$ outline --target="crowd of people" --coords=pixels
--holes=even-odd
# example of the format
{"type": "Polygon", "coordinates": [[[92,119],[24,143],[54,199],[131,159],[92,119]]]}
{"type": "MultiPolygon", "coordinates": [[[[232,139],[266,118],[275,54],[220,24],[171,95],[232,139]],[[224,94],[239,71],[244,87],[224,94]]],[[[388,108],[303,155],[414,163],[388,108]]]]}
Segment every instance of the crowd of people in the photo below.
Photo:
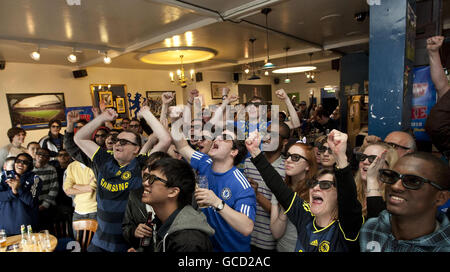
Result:
{"type": "Polygon", "coordinates": [[[432,79],[438,93],[438,101],[428,117],[426,128],[440,155],[418,151],[414,136],[405,131],[392,131],[383,139],[373,135],[367,136],[360,147],[350,146],[347,134],[338,129],[339,111],[331,113],[319,105],[307,107],[304,101],[294,105],[282,88],[274,93],[285,105],[288,112],[274,116],[263,97],[254,97],[230,115],[229,106],[239,99],[226,88],[222,89],[222,103],[213,109],[210,115],[203,115],[198,90],[190,90],[186,106],[168,107],[174,98],[171,92],[163,94],[161,115],[158,120],[144,104],[134,119],[123,119],[121,130],[112,126],[119,115],[111,107],[95,111],[95,118],[87,123],[76,111],[68,112],[66,131],[61,135],[61,120],[49,121],[49,133],[43,138],[23,146],[26,135],[25,129],[14,127],[8,130],[9,144],[0,150],[0,162],[3,167],[0,186],[0,229],[5,229],[8,235],[20,234],[20,225],[30,225],[37,230],[50,229],[55,220],[69,216],[71,220],[92,219],[98,221],[98,228],[88,248],[89,252],[387,252],[395,251],[408,252],[450,251],[449,193],[450,86],[442,70],[438,52],[443,37],[433,37],[427,40],[432,79]],[[150,133],[143,134],[143,124],[148,126],[150,133]]]}

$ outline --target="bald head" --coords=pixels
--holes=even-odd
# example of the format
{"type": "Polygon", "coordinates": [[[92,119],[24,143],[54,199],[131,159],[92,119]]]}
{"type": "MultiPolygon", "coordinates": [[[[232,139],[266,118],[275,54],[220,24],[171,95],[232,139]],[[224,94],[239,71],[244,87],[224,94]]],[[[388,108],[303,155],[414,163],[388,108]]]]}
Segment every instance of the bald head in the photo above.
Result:
{"type": "Polygon", "coordinates": [[[387,143],[394,147],[396,150],[399,158],[405,155],[405,154],[414,152],[417,149],[415,141],[413,137],[409,134],[405,132],[399,131],[394,131],[389,134],[388,134],[384,140],[387,143]]]}

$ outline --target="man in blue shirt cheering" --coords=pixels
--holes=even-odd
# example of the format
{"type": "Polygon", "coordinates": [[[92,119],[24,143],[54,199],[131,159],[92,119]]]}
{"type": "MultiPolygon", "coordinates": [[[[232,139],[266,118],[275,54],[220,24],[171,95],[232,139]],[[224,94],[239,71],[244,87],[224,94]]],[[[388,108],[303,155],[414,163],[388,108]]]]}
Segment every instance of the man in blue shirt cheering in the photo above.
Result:
{"type": "Polygon", "coordinates": [[[242,173],[235,167],[244,157],[247,152],[243,141],[236,140],[236,134],[229,131],[225,131],[215,139],[208,154],[204,154],[196,151],[191,148],[182,134],[180,130],[181,119],[173,123],[171,133],[177,149],[198,173],[198,175],[206,177],[208,181],[208,189],[204,188],[195,189],[195,197],[199,206],[204,206],[209,208],[202,208],[208,220],[209,225],[215,229],[215,233],[212,239],[213,246],[215,251],[238,252],[246,252],[250,251],[250,235],[253,231],[256,205],[256,199],[254,191],[249,183],[242,173]]]}

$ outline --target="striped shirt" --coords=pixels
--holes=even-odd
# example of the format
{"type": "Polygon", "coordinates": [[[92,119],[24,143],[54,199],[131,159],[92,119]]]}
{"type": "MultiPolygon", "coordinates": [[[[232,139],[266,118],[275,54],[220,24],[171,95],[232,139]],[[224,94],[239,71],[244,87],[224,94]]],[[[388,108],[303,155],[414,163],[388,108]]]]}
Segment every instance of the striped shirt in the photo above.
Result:
{"type": "MultiPolygon", "coordinates": [[[[251,235],[251,245],[255,246],[262,249],[271,250],[275,249],[277,242],[272,235],[270,228],[270,214],[265,211],[261,205],[257,201],[256,206],[256,214],[255,218],[254,229],[251,235]]],[[[263,180],[259,172],[248,157],[245,162],[245,168],[244,173],[247,178],[253,180],[258,183],[258,192],[261,194],[267,199],[271,201],[272,197],[272,193],[263,180]]],[[[272,163],[272,165],[277,171],[284,180],[285,174],[284,159],[280,156],[277,160],[272,163]]]]}
{"type": "MultiPolygon", "coordinates": [[[[205,154],[196,151],[192,156],[191,161],[191,166],[198,171],[198,176],[205,176],[208,181],[208,188],[211,190],[231,208],[245,215],[254,221],[255,217],[255,212],[256,200],[254,191],[250,184],[242,173],[235,167],[233,167],[225,173],[217,173],[212,170],[212,161],[210,157],[205,154]]],[[[230,226],[214,208],[205,208],[201,210],[205,213],[209,225],[216,230],[212,240],[213,246],[215,251],[233,252],[250,252],[250,236],[245,236],[240,233],[230,226]]]]}
{"type": "Polygon", "coordinates": [[[58,194],[59,190],[59,185],[57,173],[56,169],[52,165],[48,164],[45,166],[40,168],[34,167],[33,171],[42,181],[42,188],[39,197],[39,204],[47,208],[51,206],[56,206],[56,198],[58,194]]]}
{"type": "Polygon", "coordinates": [[[123,166],[119,165],[112,155],[105,150],[99,147],[92,159],[95,174],[97,181],[97,214],[98,228],[92,240],[94,245],[110,252],[125,252],[129,246],[127,245],[122,233],[122,224],[126,209],[130,191],[142,187],[142,176],[141,172],[147,158],[147,156],[139,155],[128,164],[123,166]]]}

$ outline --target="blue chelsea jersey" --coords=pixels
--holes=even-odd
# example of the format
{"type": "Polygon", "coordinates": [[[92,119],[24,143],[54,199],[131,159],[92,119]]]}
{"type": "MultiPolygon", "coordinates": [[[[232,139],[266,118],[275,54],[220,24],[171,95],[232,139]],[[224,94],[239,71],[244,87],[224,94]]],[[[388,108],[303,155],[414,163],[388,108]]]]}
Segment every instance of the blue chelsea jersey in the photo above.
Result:
{"type": "Polygon", "coordinates": [[[96,246],[112,252],[125,251],[129,248],[122,235],[122,224],[129,196],[130,191],[140,188],[142,184],[141,168],[147,157],[143,155],[139,155],[128,164],[124,166],[119,165],[112,155],[100,147],[92,159],[94,164],[97,181],[97,213],[98,229],[93,238],[92,243],[96,246]]]}
{"type": "MultiPolygon", "coordinates": [[[[256,199],[254,191],[250,184],[242,173],[235,167],[233,167],[225,173],[217,173],[212,170],[212,159],[204,153],[196,152],[192,155],[191,162],[192,167],[197,170],[199,176],[207,176],[209,190],[211,190],[231,208],[239,212],[244,214],[252,220],[255,221],[256,205],[256,199]]],[[[236,252],[249,252],[251,237],[243,235],[231,227],[214,208],[204,208],[203,210],[211,227],[215,229],[215,233],[212,239],[213,246],[215,251],[236,252]]]]}

